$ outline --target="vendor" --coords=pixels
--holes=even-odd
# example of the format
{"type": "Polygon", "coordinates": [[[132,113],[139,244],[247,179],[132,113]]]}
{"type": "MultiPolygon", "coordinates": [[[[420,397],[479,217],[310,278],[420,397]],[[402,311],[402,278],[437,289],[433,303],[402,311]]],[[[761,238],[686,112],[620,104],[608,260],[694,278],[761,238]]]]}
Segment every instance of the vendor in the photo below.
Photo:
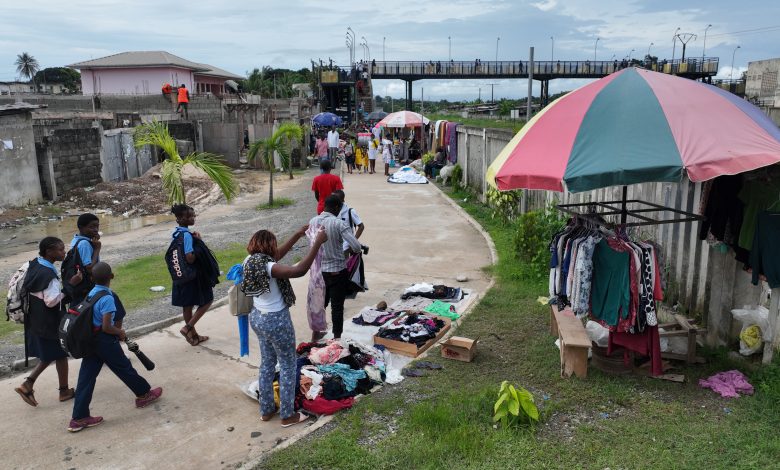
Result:
{"type": "Polygon", "coordinates": [[[425,176],[429,178],[433,178],[433,169],[440,169],[444,167],[446,163],[446,156],[443,148],[439,146],[433,160],[426,164],[424,168],[425,176]]]}

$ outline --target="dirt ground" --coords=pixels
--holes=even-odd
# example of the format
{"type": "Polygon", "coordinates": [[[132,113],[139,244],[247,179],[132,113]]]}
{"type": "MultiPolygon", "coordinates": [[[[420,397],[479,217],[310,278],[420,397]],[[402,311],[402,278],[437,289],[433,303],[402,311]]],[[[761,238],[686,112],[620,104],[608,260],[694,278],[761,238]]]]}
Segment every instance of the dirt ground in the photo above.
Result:
{"type": "MultiPolygon", "coordinates": [[[[90,211],[103,211],[117,215],[134,216],[166,214],[170,209],[161,181],[158,164],[141,177],[125,181],[100,183],[94,187],[78,188],[65,193],[56,203],[45,203],[16,208],[0,208],[0,229],[36,223],[40,221],[90,211]]],[[[220,195],[217,187],[204,174],[185,167],[184,180],[187,201],[200,209],[225,201],[220,195]]],[[[239,185],[240,194],[251,193],[259,189],[257,171],[251,170],[235,169],[233,175],[239,185]]]]}

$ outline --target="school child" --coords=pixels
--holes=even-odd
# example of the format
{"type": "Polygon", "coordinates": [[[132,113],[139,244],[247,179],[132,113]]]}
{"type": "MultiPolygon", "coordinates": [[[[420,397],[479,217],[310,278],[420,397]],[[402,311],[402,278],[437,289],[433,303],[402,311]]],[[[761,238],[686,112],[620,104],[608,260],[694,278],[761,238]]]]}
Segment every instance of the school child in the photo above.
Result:
{"type": "Polygon", "coordinates": [[[99,230],[99,219],[95,214],[85,213],[78,217],[77,222],[78,234],[74,235],[70,245],[70,250],[77,254],[75,265],[75,271],[62,273],[67,277],[64,289],[71,305],[77,305],[95,285],[90,277],[92,268],[100,259],[101,245],[99,230]]]}
{"type": "Polygon", "coordinates": [[[135,406],[142,409],[161,397],[162,387],[152,389],[148,382],[139,375],[123,352],[119,341],[124,341],[126,336],[115,300],[115,295],[110,288],[110,283],[114,276],[110,266],[104,262],[98,262],[93,266],[92,277],[96,285],[85,298],[89,299],[102,292],[106,293],[92,307],[92,325],[96,333],[94,353],[82,359],[76,390],[72,418],[67,429],[71,432],[77,432],[85,428],[96,426],[104,422],[101,416],[91,416],[89,409],[97,378],[104,363],[136,395],[135,406]]]}
{"type": "Polygon", "coordinates": [[[391,161],[393,157],[392,158],[391,144],[384,144],[384,150],[383,148],[382,156],[384,164],[384,176],[390,176],[389,170],[391,161]]]}
{"type": "Polygon", "coordinates": [[[171,211],[176,217],[178,225],[172,235],[172,243],[180,237],[183,243],[186,262],[195,266],[197,273],[196,278],[185,283],[173,284],[172,295],[172,305],[182,307],[185,324],[180,331],[190,345],[195,346],[208,340],[208,336],[199,335],[195,329],[195,325],[209,309],[213,301],[213,288],[218,281],[219,271],[217,266],[215,274],[213,264],[209,262],[214,259],[203,242],[199,233],[189,231],[189,227],[195,224],[196,215],[193,208],[185,204],[178,204],[173,206],[171,211]],[[197,309],[193,312],[195,305],[197,309]]]}
{"type": "Polygon", "coordinates": [[[41,373],[54,361],[59,381],[59,401],[64,402],[74,397],[74,389],[68,386],[68,369],[67,354],[60,346],[58,338],[58,328],[63,312],[63,302],[62,284],[59,278],[59,271],[53,264],[65,258],[65,244],[57,237],[45,237],[39,244],[39,256],[30,262],[23,284],[23,290],[29,293],[27,314],[25,316],[25,339],[29,347],[30,356],[39,358],[40,362],[20,386],[14,389],[28,405],[37,407],[38,403],[34,395],[33,385],[41,373]]]}

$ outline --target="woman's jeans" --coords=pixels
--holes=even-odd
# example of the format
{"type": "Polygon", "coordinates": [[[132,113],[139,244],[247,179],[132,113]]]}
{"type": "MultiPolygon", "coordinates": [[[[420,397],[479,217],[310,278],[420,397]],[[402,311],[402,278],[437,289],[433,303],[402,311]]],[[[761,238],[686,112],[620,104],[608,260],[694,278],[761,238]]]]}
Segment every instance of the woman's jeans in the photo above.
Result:
{"type": "Polygon", "coordinates": [[[264,415],[271,415],[275,410],[273,386],[276,363],[280,365],[279,389],[280,401],[280,415],[283,420],[290,417],[295,413],[294,406],[297,367],[296,363],[295,334],[288,307],[276,312],[262,313],[253,308],[249,316],[250,325],[259,338],[261,358],[259,374],[260,412],[264,415]]]}

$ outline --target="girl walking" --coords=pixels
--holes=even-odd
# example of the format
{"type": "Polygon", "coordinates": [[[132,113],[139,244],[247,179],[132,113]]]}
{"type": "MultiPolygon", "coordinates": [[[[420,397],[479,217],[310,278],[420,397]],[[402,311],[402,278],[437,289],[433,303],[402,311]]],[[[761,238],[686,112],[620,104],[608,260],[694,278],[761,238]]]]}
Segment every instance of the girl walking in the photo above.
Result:
{"type": "Polygon", "coordinates": [[[62,301],[64,297],[58,269],[54,266],[55,262],[64,260],[66,252],[63,241],[55,237],[45,237],[39,244],[39,256],[30,262],[22,287],[29,295],[28,313],[25,317],[25,333],[31,357],[39,357],[40,362],[20,386],[14,389],[28,405],[35,406],[39,405],[34,395],[33,385],[42,372],[54,361],[59,381],[59,402],[66,401],[74,397],[74,389],[68,386],[68,370],[67,355],[60,346],[58,336],[58,327],[64,312],[62,301]]]}
{"type": "Polygon", "coordinates": [[[171,211],[176,217],[178,225],[172,235],[172,243],[182,243],[186,263],[195,267],[197,274],[195,278],[187,282],[173,285],[172,294],[172,305],[182,307],[185,324],[180,331],[190,345],[195,346],[208,340],[208,336],[199,335],[195,329],[195,325],[209,309],[213,301],[213,287],[218,282],[219,270],[213,257],[203,241],[199,232],[190,232],[189,227],[195,224],[196,215],[193,208],[185,204],[177,204],[172,207],[171,211]],[[194,307],[198,308],[193,312],[194,307]]]}
{"type": "Polygon", "coordinates": [[[378,149],[377,145],[377,141],[373,139],[369,141],[368,150],[369,170],[369,174],[375,174],[375,165],[377,157],[378,149]]]}
{"type": "Polygon", "coordinates": [[[309,226],[304,226],[279,248],[274,234],[266,230],[260,230],[253,235],[247,247],[250,258],[245,262],[241,289],[247,295],[253,297],[253,308],[249,316],[250,325],[257,335],[260,343],[261,361],[259,376],[260,408],[262,421],[270,421],[276,412],[280,413],[282,427],[288,427],[305,421],[308,417],[294,411],[294,402],[296,391],[296,351],[295,334],[289,310],[296,300],[289,279],[301,277],[308,271],[320,247],[328,239],[323,229],[318,232],[308,254],[295,265],[289,266],[278,263],[305,233],[309,226]],[[280,367],[279,382],[280,408],[276,408],[274,403],[273,382],[277,361],[280,367]]]}
{"type": "Polygon", "coordinates": [[[384,176],[390,176],[389,171],[390,165],[392,158],[391,144],[387,143],[389,144],[385,144],[382,152],[382,156],[384,164],[384,176]]]}

